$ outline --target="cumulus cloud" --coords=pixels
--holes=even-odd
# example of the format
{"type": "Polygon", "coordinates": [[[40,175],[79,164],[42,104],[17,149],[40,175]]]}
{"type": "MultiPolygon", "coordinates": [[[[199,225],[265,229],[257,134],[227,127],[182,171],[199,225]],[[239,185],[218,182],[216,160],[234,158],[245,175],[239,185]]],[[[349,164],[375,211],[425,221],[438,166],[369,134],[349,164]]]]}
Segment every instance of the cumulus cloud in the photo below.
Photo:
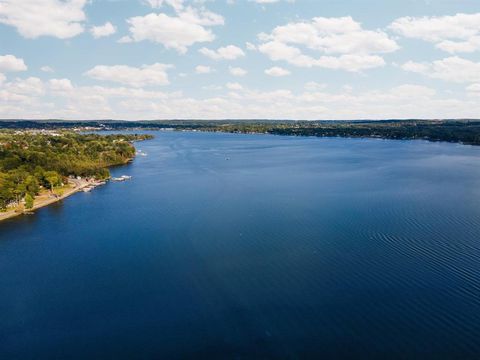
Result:
{"type": "Polygon", "coordinates": [[[209,42],[213,41],[216,37],[208,27],[225,24],[222,16],[202,8],[198,9],[191,7],[181,7],[175,16],[170,16],[163,13],[156,14],[152,13],[142,16],[138,16],[127,19],[129,26],[130,35],[122,38],[119,42],[138,42],[146,40],[161,44],[168,49],[173,49],[183,54],[187,51],[190,46],[196,43],[209,42]]]}
{"type": "Polygon", "coordinates": [[[242,90],[243,88],[244,87],[240,84],[236,82],[232,83],[234,82],[230,82],[226,84],[226,88],[230,90],[242,90]]]}
{"type": "Polygon", "coordinates": [[[5,72],[14,72],[25,71],[27,70],[27,66],[25,64],[23,59],[15,57],[16,56],[10,55],[2,55],[4,56],[0,56],[0,71],[5,72]]]}
{"type": "Polygon", "coordinates": [[[69,91],[73,90],[73,86],[70,80],[65,78],[63,79],[50,79],[48,83],[49,84],[49,88],[53,91],[69,91]]]}
{"type": "Polygon", "coordinates": [[[175,9],[176,10],[182,10],[184,1],[182,0],[146,0],[146,3],[150,5],[153,8],[160,8],[164,5],[169,5],[175,9]]]}
{"type": "Polygon", "coordinates": [[[218,48],[217,50],[212,50],[204,47],[199,50],[200,53],[214,60],[233,60],[245,56],[245,54],[242,49],[236,46],[232,45],[227,46],[218,48]]]}
{"type": "Polygon", "coordinates": [[[208,85],[206,86],[202,86],[203,91],[204,90],[213,91],[217,91],[222,90],[223,87],[219,85],[208,85]]]}
{"type": "Polygon", "coordinates": [[[229,72],[234,76],[240,77],[244,76],[248,73],[247,70],[244,69],[240,67],[229,67],[229,72]]]}
{"type": "Polygon", "coordinates": [[[43,72],[49,73],[53,73],[54,71],[54,69],[52,67],[48,66],[43,66],[39,69],[43,72]]]}
{"type": "Polygon", "coordinates": [[[292,3],[296,0],[249,0],[250,2],[254,2],[260,4],[268,4],[277,3],[283,1],[289,2],[292,3]]]}
{"type": "Polygon", "coordinates": [[[195,67],[195,72],[198,74],[207,74],[212,72],[213,71],[211,67],[203,65],[199,65],[195,67]]]}
{"type": "Polygon", "coordinates": [[[83,23],[86,17],[83,9],[87,1],[82,0],[3,0],[0,3],[0,23],[15,27],[22,36],[28,38],[36,38],[40,36],[51,36],[63,39],[71,38],[83,32],[84,28],[83,23]]]}
{"type": "MultiPolygon", "coordinates": [[[[97,118],[149,119],[190,118],[207,119],[230,118],[352,119],[365,118],[375,119],[388,118],[437,118],[474,117],[480,112],[480,103],[474,93],[478,87],[469,86],[472,95],[465,99],[444,98],[431,88],[415,84],[405,84],[388,89],[371,90],[357,93],[350,90],[342,89],[337,92],[329,92],[322,86],[305,86],[305,90],[296,92],[286,89],[262,91],[249,88],[233,82],[226,85],[230,92],[205,98],[197,98],[186,96],[180,92],[170,93],[127,86],[114,87],[96,86],[76,86],[67,79],[54,79],[44,82],[37,78],[27,78],[4,82],[0,88],[0,107],[3,117],[90,119],[97,118]]],[[[217,85],[211,89],[220,89],[217,85]]]]}
{"type": "Polygon", "coordinates": [[[112,35],[116,32],[116,27],[112,24],[110,22],[106,22],[104,25],[91,27],[90,31],[93,37],[95,38],[106,37],[112,35]]]}
{"type": "Polygon", "coordinates": [[[95,79],[100,80],[115,82],[135,87],[139,87],[153,85],[165,85],[169,84],[167,69],[174,67],[169,64],[156,63],[151,65],[144,65],[140,67],[134,67],[123,65],[105,66],[107,65],[98,65],[86,72],[85,75],[95,79]]]}
{"type": "Polygon", "coordinates": [[[272,61],[285,61],[296,66],[305,67],[318,66],[333,69],[340,69],[355,72],[376,67],[382,66],[386,63],[383,58],[377,54],[394,52],[399,49],[397,43],[384,32],[379,30],[364,30],[361,25],[350,17],[330,18],[317,17],[308,21],[296,22],[277,27],[269,34],[259,34],[259,38],[263,43],[257,47],[260,52],[266,54],[272,61]],[[301,47],[305,48],[309,51],[319,53],[321,57],[315,57],[305,54],[301,47]]]}
{"type": "Polygon", "coordinates": [[[402,65],[403,70],[411,72],[418,73],[431,78],[439,79],[450,82],[463,83],[480,82],[480,62],[475,62],[455,56],[431,62],[421,62],[421,63],[410,61],[402,65]]]}
{"type": "Polygon", "coordinates": [[[38,78],[34,77],[29,77],[25,79],[20,79],[18,78],[10,82],[8,82],[3,85],[3,89],[8,92],[12,94],[19,95],[23,95],[27,96],[36,95],[36,96],[44,94],[44,85],[42,81],[38,78]]]}
{"type": "Polygon", "coordinates": [[[305,90],[313,92],[322,90],[326,88],[327,87],[326,84],[319,83],[312,81],[308,82],[304,85],[305,90]]]}
{"type": "Polygon", "coordinates": [[[480,95],[480,83],[476,83],[478,84],[473,84],[468,86],[466,89],[468,92],[472,92],[479,93],[480,95]]]}
{"type": "Polygon", "coordinates": [[[276,66],[265,70],[265,74],[276,77],[279,77],[283,76],[290,75],[290,71],[286,70],[286,69],[276,66]]]}
{"type": "Polygon", "coordinates": [[[390,25],[390,29],[401,35],[409,38],[420,39],[434,44],[437,48],[450,53],[468,52],[472,52],[480,50],[480,13],[470,14],[461,14],[451,16],[429,17],[403,17],[396,20],[390,25]]]}

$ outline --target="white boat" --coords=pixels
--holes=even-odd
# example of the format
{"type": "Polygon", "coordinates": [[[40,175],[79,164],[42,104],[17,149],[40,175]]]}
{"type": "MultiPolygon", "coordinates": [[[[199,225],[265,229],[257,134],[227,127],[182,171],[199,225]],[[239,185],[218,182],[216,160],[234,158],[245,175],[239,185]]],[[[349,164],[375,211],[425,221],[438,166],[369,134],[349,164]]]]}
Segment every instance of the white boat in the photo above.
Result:
{"type": "Polygon", "coordinates": [[[133,177],[127,175],[123,175],[119,177],[112,177],[112,179],[110,180],[118,182],[129,180],[133,177]]]}

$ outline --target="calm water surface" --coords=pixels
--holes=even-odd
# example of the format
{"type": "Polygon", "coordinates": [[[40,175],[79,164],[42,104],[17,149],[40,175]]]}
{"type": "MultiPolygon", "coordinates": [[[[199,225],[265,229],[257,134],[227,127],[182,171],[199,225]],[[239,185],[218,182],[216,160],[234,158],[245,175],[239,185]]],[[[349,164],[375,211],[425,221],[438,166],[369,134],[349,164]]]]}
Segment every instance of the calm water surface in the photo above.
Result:
{"type": "Polygon", "coordinates": [[[131,182],[111,183],[88,194],[79,193],[62,202],[27,216],[0,223],[0,359],[150,358],[333,358],[480,358],[480,148],[452,144],[403,141],[305,138],[223,134],[156,132],[154,140],[137,144],[149,156],[137,158],[131,165],[113,169],[113,175],[133,175],[131,182]]]}

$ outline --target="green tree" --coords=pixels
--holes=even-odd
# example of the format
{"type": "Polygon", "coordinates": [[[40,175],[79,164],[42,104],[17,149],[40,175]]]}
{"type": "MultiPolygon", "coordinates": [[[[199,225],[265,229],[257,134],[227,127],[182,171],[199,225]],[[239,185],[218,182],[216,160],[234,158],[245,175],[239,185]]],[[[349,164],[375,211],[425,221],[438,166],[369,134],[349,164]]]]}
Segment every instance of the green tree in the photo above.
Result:
{"type": "Polygon", "coordinates": [[[51,191],[52,193],[54,188],[54,187],[60,184],[61,182],[61,178],[59,174],[55,171],[46,171],[44,174],[44,178],[47,184],[47,185],[51,191]]]}
{"type": "Polygon", "coordinates": [[[38,194],[39,192],[39,185],[38,181],[36,177],[29,174],[25,180],[26,190],[31,196],[34,196],[38,194]]]}
{"type": "Polygon", "coordinates": [[[28,209],[32,209],[34,204],[34,199],[28,192],[25,197],[25,208],[28,209]]]}

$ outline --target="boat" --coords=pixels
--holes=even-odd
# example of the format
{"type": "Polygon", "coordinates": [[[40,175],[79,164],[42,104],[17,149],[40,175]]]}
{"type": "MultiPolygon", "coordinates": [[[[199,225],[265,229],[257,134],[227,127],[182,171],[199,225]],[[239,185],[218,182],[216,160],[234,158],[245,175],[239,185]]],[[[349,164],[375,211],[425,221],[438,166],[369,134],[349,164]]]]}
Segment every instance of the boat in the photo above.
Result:
{"type": "Polygon", "coordinates": [[[89,186],[82,189],[82,191],[86,193],[87,192],[89,192],[94,188],[89,186]]]}
{"type": "Polygon", "coordinates": [[[120,182],[128,180],[129,180],[133,177],[127,175],[123,175],[119,177],[112,177],[112,181],[120,182]]]}

